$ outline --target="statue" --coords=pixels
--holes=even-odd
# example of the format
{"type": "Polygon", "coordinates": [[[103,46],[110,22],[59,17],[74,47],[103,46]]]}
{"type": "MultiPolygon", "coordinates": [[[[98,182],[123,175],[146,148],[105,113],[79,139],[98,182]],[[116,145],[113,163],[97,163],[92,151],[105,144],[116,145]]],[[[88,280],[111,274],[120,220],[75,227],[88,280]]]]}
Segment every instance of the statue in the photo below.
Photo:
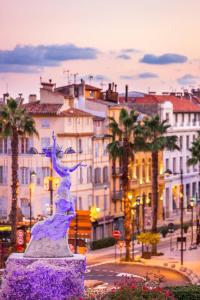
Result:
{"type": "Polygon", "coordinates": [[[86,166],[82,162],[78,164],[71,168],[69,168],[59,163],[56,156],[56,138],[53,132],[52,139],[53,137],[53,144],[51,152],[52,165],[53,169],[62,177],[60,185],[58,189],[56,204],[56,210],[55,214],[51,216],[47,219],[39,222],[34,225],[31,231],[31,239],[27,248],[25,252],[24,257],[63,257],[73,256],[73,255],[69,248],[68,241],[68,231],[71,220],[75,217],[74,198],[70,196],[71,180],[70,173],[74,171],[79,167],[86,166]]]}

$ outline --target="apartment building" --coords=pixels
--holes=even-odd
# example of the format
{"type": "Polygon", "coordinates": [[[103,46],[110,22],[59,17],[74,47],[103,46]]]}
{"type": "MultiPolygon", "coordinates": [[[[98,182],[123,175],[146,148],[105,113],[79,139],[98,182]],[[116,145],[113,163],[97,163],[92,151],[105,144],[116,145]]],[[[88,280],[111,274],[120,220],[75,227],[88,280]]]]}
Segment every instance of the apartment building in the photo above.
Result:
{"type": "MultiPolygon", "coordinates": [[[[190,156],[190,149],[200,127],[200,107],[184,97],[178,97],[175,95],[171,95],[166,93],[162,95],[157,95],[154,93],[149,95],[145,94],[135,97],[128,98],[129,105],[142,112],[151,115],[159,114],[162,120],[167,120],[171,126],[168,132],[168,135],[174,135],[178,136],[178,143],[181,151],[172,151],[163,150],[163,165],[164,171],[169,170],[171,171],[171,175],[165,175],[163,198],[163,206],[164,216],[169,217],[175,217],[179,213],[180,203],[180,187],[181,183],[180,172],[183,171],[184,201],[184,207],[186,208],[192,197],[199,200],[200,184],[198,166],[190,167],[187,166],[187,161],[190,156]]],[[[120,101],[124,102],[125,98],[121,97],[120,101]]]]}

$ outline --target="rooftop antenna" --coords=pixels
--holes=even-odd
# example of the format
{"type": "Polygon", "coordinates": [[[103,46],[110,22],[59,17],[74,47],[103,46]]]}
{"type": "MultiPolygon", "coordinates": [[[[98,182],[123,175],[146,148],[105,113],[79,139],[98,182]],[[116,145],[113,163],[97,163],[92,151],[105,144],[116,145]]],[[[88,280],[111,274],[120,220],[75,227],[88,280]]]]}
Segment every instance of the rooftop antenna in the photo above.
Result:
{"type": "Polygon", "coordinates": [[[70,80],[70,74],[71,76],[70,71],[68,68],[67,70],[63,70],[64,75],[66,73],[67,73],[67,77],[68,85],[71,83],[70,80]]]}
{"type": "Polygon", "coordinates": [[[76,80],[78,75],[78,73],[75,73],[73,74],[74,78],[74,84],[76,84],[76,80]]]}
{"type": "Polygon", "coordinates": [[[105,85],[106,85],[103,80],[103,77],[98,78],[100,79],[100,84],[102,90],[105,85]]]}

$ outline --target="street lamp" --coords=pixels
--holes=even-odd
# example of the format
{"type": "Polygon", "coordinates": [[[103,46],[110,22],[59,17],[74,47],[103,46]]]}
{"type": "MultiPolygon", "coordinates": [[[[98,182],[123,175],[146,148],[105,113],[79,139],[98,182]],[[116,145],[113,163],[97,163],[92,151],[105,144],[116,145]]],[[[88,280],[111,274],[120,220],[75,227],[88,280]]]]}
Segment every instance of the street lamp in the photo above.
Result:
{"type": "Polygon", "coordinates": [[[32,182],[32,178],[36,176],[36,172],[35,171],[31,171],[30,173],[29,186],[29,196],[30,200],[29,198],[30,204],[30,216],[29,220],[30,224],[30,230],[31,232],[32,220],[32,194],[34,186],[34,183],[32,182]]]}
{"type": "Polygon", "coordinates": [[[103,230],[103,236],[105,239],[106,231],[106,191],[108,187],[106,186],[108,185],[104,185],[104,215],[103,230]]]}
{"type": "Polygon", "coordinates": [[[135,219],[135,215],[134,217],[135,213],[135,207],[132,202],[133,196],[131,192],[128,193],[128,198],[131,204],[131,208],[132,220],[132,260],[134,260],[134,237],[135,231],[134,233],[135,229],[134,231],[135,219]]]}
{"type": "Polygon", "coordinates": [[[191,247],[193,244],[193,220],[194,222],[193,217],[194,202],[193,198],[191,198],[190,203],[188,207],[190,210],[191,208],[191,247]]]}
{"type": "Polygon", "coordinates": [[[180,179],[181,183],[180,188],[180,213],[181,211],[180,218],[181,234],[181,239],[180,237],[181,243],[181,265],[183,265],[183,250],[184,252],[183,245],[184,240],[183,231],[184,233],[183,224],[183,218],[184,202],[184,195],[183,178],[183,171],[181,168],[180,173],[173,174],[173,172],[169,169],[167,169],[164,174],[168,176],[173,175],[180,175],[180,179]]]}

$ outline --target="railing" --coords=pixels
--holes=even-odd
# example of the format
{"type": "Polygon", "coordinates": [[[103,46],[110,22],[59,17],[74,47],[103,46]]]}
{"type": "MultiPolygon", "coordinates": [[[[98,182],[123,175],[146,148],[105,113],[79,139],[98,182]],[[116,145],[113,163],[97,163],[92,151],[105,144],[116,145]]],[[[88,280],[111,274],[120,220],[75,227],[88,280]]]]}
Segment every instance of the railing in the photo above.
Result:
{"type": "Polygon", "coordinates": [[[113,201],[122,200],[123,196],[123,191],[115,191],[112,195],[112,199],[113,201]]]}

